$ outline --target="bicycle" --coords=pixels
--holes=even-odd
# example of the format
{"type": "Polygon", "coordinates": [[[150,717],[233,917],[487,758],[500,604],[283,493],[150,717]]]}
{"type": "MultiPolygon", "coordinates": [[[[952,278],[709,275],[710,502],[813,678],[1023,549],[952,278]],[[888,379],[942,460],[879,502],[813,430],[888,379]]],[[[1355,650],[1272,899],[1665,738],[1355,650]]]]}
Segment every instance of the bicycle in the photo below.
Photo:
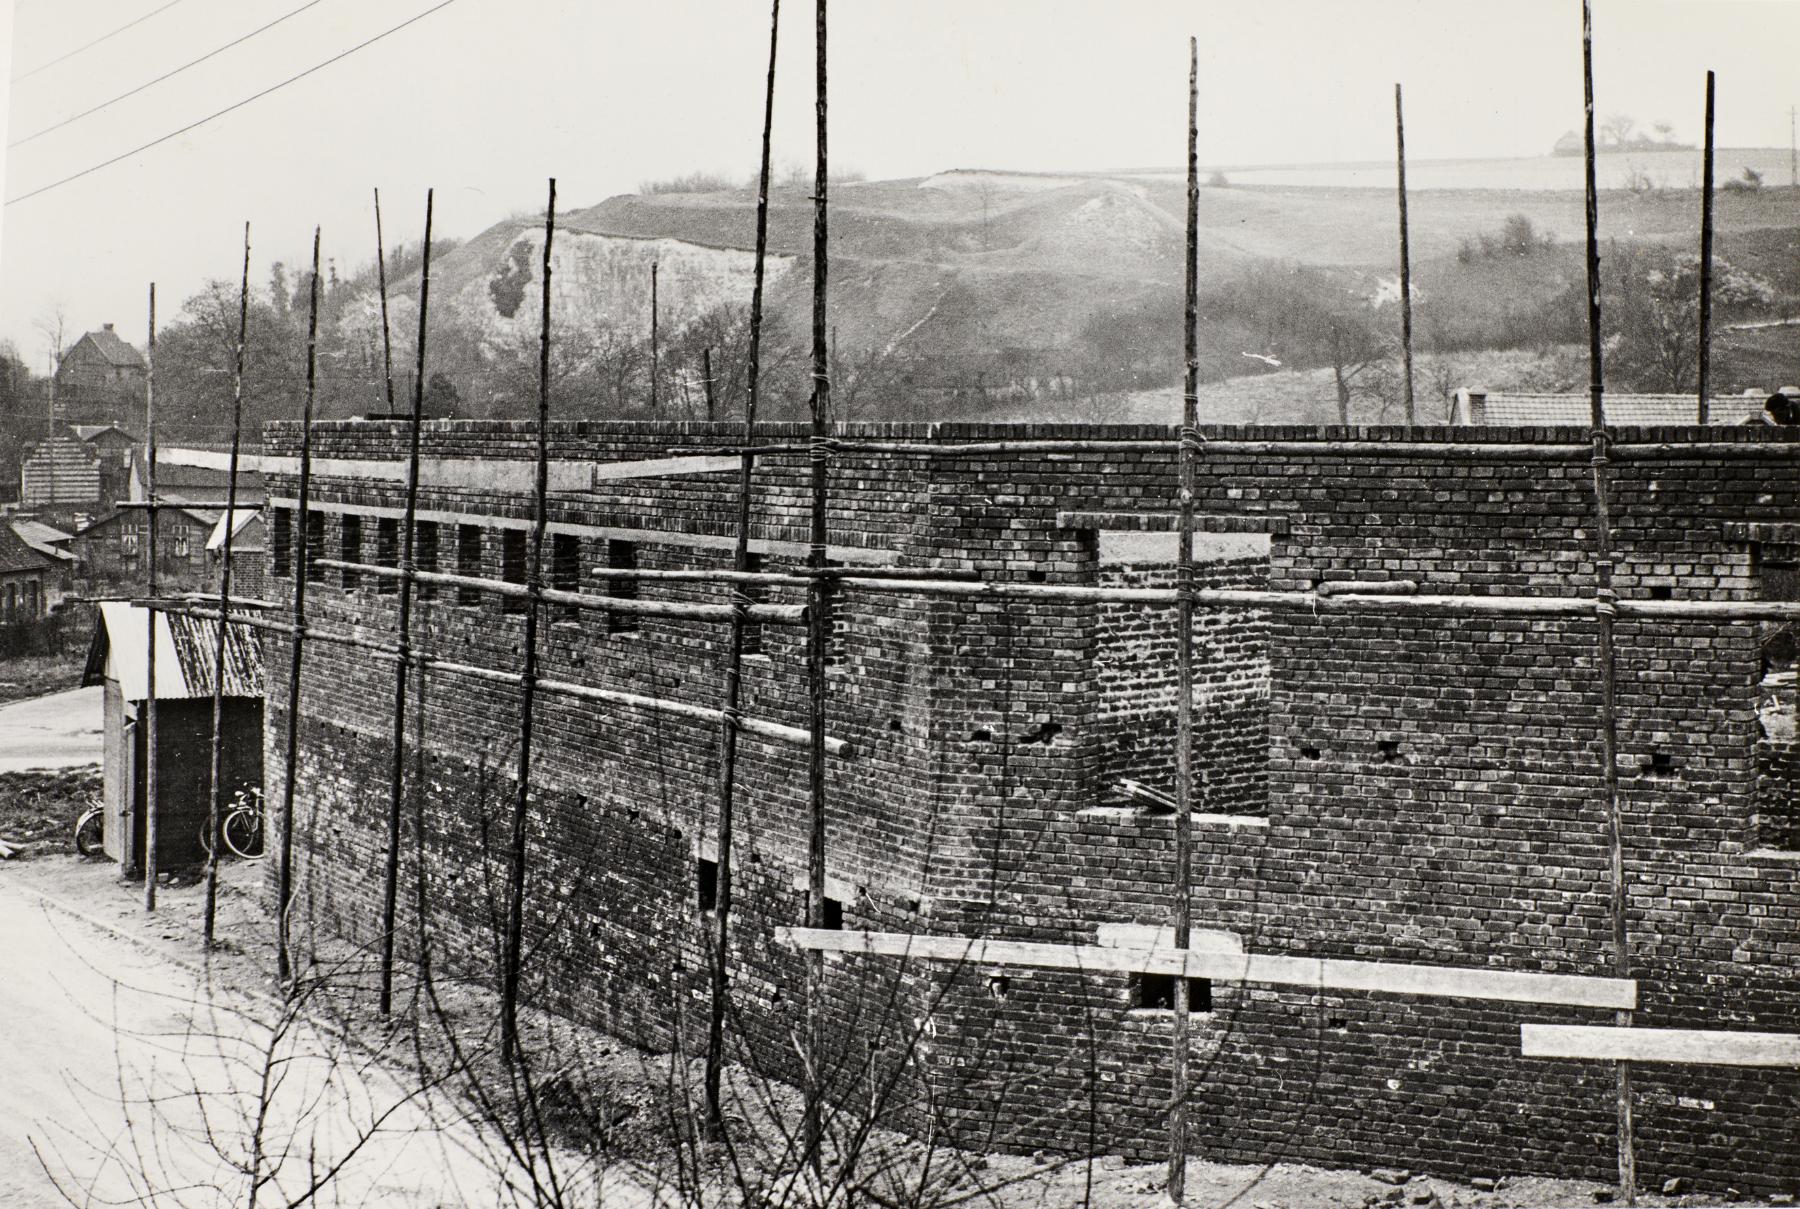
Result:
{"type": "Polygon", "coordinates": [[[221,825],[221,834],[227,848],[239,858],[252,861],[261,859],[264,855],[264,809],[262,791],[257,788],[246,788],[236,793],[221,825]]]}
{"type": "Polygon", "coordinates": [[[77,853],[85,859],[103,854],[103,843],[104,823],[103,819],[104,805],[100,799],[89,797],[88,808],[79,816],[74,829],[74,843],[77,853]]]}

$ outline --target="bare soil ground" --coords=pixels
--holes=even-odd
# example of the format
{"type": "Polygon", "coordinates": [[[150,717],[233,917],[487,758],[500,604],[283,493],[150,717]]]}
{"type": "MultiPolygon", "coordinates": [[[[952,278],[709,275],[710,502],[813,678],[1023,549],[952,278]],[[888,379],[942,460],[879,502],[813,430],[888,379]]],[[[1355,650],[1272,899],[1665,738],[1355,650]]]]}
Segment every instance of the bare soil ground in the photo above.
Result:
{"type": "MultiPolygon", "coordinates": [[[[696,1126],[701,1070],[698,1058],[642,1051],[596,1031],[530,1013],[521,1022],[550,1159],[564,1174],[603,1172],[611,1196],[620,1177],[634,1195],[647,1188],[664,1204],[689,1203],[697,1179],[709,1203],[740,1204],[746,1186],[763,1206],[804,1201],[804,1181],[794,1176],[789,1140],[797,1133],[800,1109],[798,1093],[733,1066],[727,1071],[725,1096],[733,1146],[700,1140],[696,1126]]],[[[262,903],[262,866],[231,862],[222,866],[216,948],[208,957],[201,946],[202,887],[190,878],[160,887],[157,913],[142,912],[142,884],[125,883],[105,864],[48,853],[42,860],[0,866],[0,873],[122,933],[174,962],[207,965],[213,978],[252,993],[275,994],[273,927],[262,903]]],[[[423,1071],[437,1077],[460,1061],[459,1085],[474,1117],[506,1117],[517,1107],[495,1043],[496,999],[487,986],[438,978],[433,1007],[407,963],[397,973],[394,1016],[384,1019],[374,1010],[372,955],[351,946],[326,944],[313,954],[303,976],[333,979],[334,1025],[367,1037],[416,1078],[423,1071]]],[[[994,1209],[1087,1205],[1108,1209],[1158,1209],[1167,1205],[1161,1165],[1133,1165],[1114,1155],[1085,1159],[977,1154],[924,1147],[909,1139],[878,1129],[861,1161],[888,1187],[863,1186],[870,1199],[883,1204],[904,1188],[915,1209],[971,1203],[994,1209]]],[[[1241,1165],[1191,1162],[1188,1205],[1352,1209],[1385,1204],[1475,1209],[1603,1203],[1612,1190],[1590,1182],[1508,1177],[1489,1190],[1413,1172],[1328,1170],[1297,1164],[1241,1165]]],[[[1714,1196],[1652,1194],[1639,1199],[1652,1206],[1730,1203],[1714,1196]]],[[[517,1161],[503,1141],[489,1157],[498,1165],[517,1161]]]]}
{"type": "Polygon", "coordinates": [[[89,799],[100,795],[102,774],[99,766],[89,765],[63,769],[19,771],[0,771],[0,840],[15,849],[14,861],[45,855],[74,853],[73,832],[76,820],[87,807],[89,799]]]}
{"type": "Polygon", "coordinates": [[[87,652],[85,646],[73,643],[61,653],[34,655],[19,655],[0,662],[0,703],[26,699],[78,686],[85,666],[87,652]]]}

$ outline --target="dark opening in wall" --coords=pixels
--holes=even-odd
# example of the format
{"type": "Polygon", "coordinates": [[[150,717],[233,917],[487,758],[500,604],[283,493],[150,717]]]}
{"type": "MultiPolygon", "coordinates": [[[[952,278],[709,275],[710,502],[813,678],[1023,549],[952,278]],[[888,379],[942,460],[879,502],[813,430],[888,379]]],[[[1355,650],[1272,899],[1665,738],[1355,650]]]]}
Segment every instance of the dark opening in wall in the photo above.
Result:
{"type": "Polygon", "coordinates": [[[286,508],[275,508],[271,513],[270,553],[271,557],[271,575],[284,578],[291,574],[293,533],[293,512],[286,508]]]}
{"type": "MultiPolygon", "coordinates": [[[[1139,973],[1130,976],[1130,1002],[1132,1010],[1174,1010],[1175,975],[1139,973]]],[[[1210,980],[1202,978],[1187,978],[1190,1012],[1209,1013],[1213,1010],[1210,980]]]]}
{"type": "MultiPolygon", "coordinates": [[[[362,519],[360,515],[346,513],[342,516],[340,536],[340,558],[346,562],[361,562],[362,534],[362,519]]],[[[344,569],[341,573],[341,586],[347,590],[357,588],[359,581],[359,572],[344,569]]]]}
{"type": "Polygon", "coordinates": [[[1377,760],[1381,763],[1395,763],[1402,761],[1399,740],[1380,740],[1377,744],[1377,760]]]}
{"type": "MultiPolygon", "coordinates": [[[[608,539],[606,547],[608,568],[616,570],[638,570],[638,551],[636,542],[608,539]]],[[[607,578],[606,595],[619,600],[637,600],[639,581],[634,578],[607,578]]],[[[639,627],[639,617],[634,614],[609,611],[607,615],[608,633],[635,632],[639,627]]]]}
{"type": "Polygon", "coordinates": [[[1301,758],[1308,760],[1319,760],[1322,755],[1321,749],[1314,746],[1302,746],[1299,750],[1301,758]]]}
{"type": "Polygon", "coordinates": [[[1674,775],[1674,762],[1671,754],[1663,751],[1652,751],[1642,763],[1641,768],[1644,775],[1655,777],[1666,777],[1674,775]]]}
{"type": "Polygon", "coordinates": [[[1655,600],[1673,600],[1673,587],[1669,585],[1648,585],[1648,599],[1655,600]]]}
{"type": "Polygon", "coordinates": [[[1790,601],[1800,600],[1800,548],[1794,545],[1754,543],[1750,546],[1753,571],[1758,581],[1760,597],[1765,600],[1790,601]]]}
{"type": "Polygon", "coordinates": [[[844,926],[842,902],[828,895],[823,901],[823,916],[822,927],[829,930],[842,930],[844,926]]]}
{"type": "Polygon", "coordinates": [[[306,543],[305,562],[305,574],[308,582],[321,582],[324,577],[324,569],[318,565],[316,560],[326,556],[326,519],[323,511],[309,510],[306,519],[305,539],[306,543]]]}
{"type": "MultiPolygon", "coordinates": [[[[414,565],[416,571],[436,573],[440,568],[440,532],[438,523],[430,521],[420,521],[416,523],[415,536],[414,565]]],[[[421,581],[416,586],[416,596],[420,599],[434,599],[437,594],[437,585],[421,581]]]]}
{"type": "MultiPolygon", "coordinates": [[[[742,630],[742,655],[760,655],[764,653],[764,634],[761,624],[745,621],[742,630]]],[[[741,584],[737,587],[750,603],[759,604],[767,600],[767,588],[763,585],[741,584]]],[[[765,568],[765,556],[760,553],[750,551],[747,555],[746,570],[760,574],[765,568]]]]}
{"type": "Polygon", "coordinates": [[[717,906],[718,880],[718,864],[714,861],[701,858],[696,861],[697,906],[702,911],[714,911],[717,906]]]}
{"type": "MultiPolygon", "coordinates": [[[[527,582],[528,534],[521,529],[506,529],[501,531],[501,578],[508,583],[523,585],[527,582]]],[[[501,597],[503,611],[510,613],[523,613],[528,609],[527,597],[508,595],[501,597]]]]}
{"type": "MultiPolygon", "coordinates": [[[[397,568],[400,560],[399,519],[391,517],[378,518],[376,537],[376,563],[382,567],[397,568]]],[[[377,576],[374,586],[378,593],[393,594],[398,592],[401,585],[399,579],[377,576]]]]}
{"type": "MultiPolygon", "coordinates": [[[[481,573],[483,535],[480,526],[463,524],[458,526],[457,537],[457,575],[479,577],[481,573]]],[[[481,603],[481,593],[478,589],[460,586],[457,590],[457,604],[464,606],[475,606],[481,603]]]]}
{"type": "Polygon", "coordinates": [[[1027,581],[1033,583],[1044,583],[1047,577],[1046,572],[1040,569],[1029,569],[1026,573],[1027,581]]]}
{"type": "MultiPolygon", "coordinates": [[[[555,590],[573,593],[579,592],[581,585],[581,539],[575,534],[558,533],[551,536],[550,586],[555,590]]],[[[578,621],[580,616],[580,609],[573,605],[563,604],[554,609],[554,616],[561,620],[578,621]]]]}
{"type": "Polygon", "coordinates": [[[988,988],[991,997],[996,1000],[1004,1000],[1008,995],[1010,988],[1009,977],[1002,975],[991,975],[988,980],[988,988]]]}

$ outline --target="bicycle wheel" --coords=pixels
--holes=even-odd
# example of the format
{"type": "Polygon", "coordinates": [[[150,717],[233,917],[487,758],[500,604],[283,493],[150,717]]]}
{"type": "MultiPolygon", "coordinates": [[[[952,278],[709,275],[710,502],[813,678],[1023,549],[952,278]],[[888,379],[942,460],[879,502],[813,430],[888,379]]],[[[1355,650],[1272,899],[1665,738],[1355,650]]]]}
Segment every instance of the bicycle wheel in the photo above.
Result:
{"type": "Polygon", "coordinates": [[[231,811],[226,817],[221,828],[223,839],[228,849],[241,858],[248,860],[259,859],[263,854],[261,812],[244,806],[231,811]]]}
{"type": "Polygon", "coordinates": [[[84,857],[91,857],[101,855],[103,851],[103,813],[100,807],[90,809],[81,815],[76,825],[74,836],[74,842],[78,854],[84,857]]]}

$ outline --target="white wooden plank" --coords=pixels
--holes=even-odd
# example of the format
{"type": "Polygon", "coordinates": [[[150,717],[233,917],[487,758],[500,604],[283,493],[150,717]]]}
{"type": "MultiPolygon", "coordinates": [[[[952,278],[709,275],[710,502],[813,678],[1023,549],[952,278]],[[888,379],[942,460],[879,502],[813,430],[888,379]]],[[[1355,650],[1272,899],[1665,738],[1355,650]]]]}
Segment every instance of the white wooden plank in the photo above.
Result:
{"type": "Polygon", "coordinates": [[[1769,1067],[1800,1067],[1800,1034],[1711,1030],[1663,1029],[1535,1024],[1521,1024],[1521,1055],[1528,1057],[1559,1058],[1679,1064],[1769,1067]]]}
{"type": "MultiPolygon", "coordinates": [[[[551,492],[590,491],[598,482],[729,471],[739,466],[739,458],[696,456],[604,462],[581,460],[552,460],[547,467],[551,492]]],[[[521,459],[422,457],[419,478],[422,486],[530,494],[535,490],[535,462],[521,459]]],[[[317,457],[313,462],[313,473],[322,478],[344,478],[403,483],[407,465],[403,460],[317,457]]],[[[173,447],[158,450],[158,464],[200,467],[224,472],[229,466],[229,454],[223,451],[173,447]]],[[[298,474],[298,457],[241,453],[240,470],[246,473],[298,474]]]]}
{"type": "Polygon", "coordinates": [[[1296,986],[1318,989],[1619,1009],[1635,1008],[1637,990],[1635,980],[1526,972],[1272,955],[1185,951],[1162,946],[1065,945],[957,937],[795,928],[777,929],[778,939],[804,949],[941,961],[1099,971],[1181,974],[1221,981],[1296,986]]]}

